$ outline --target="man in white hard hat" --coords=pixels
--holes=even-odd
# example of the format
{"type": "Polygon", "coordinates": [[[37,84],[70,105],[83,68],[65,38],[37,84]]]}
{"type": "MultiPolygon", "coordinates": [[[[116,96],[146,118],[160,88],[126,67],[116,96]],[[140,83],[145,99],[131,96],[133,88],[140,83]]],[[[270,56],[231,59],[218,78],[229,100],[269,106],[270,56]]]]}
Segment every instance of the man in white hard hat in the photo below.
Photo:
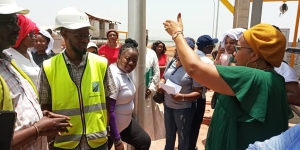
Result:
{"type": "MultiPolygon", "coordinates": [[[[14,134],[9,135],[0,133],[2,142],[4,138],[9,138],[13,140],[11,147],[12,149],[31,150],[48,150],[48,145],[46,135],[58,135],[60,131],[66,131],[66,127],[71,125],[65,121],[69,118],[68,117],[56,115],[47,111],[41,112],[35,87],[27,75],[18,68],[12,60],[9,53],[2,51],[15,44],[19,34],[20,28],[17,23],[18,21],[17,14],[26,14],[30,12],[28,10],[17,6],[15,0],[0,0],[0,51],[1,49],[0,58],[0,110],[16,111],[16,120],[14,128],[14,134]],[[61,118],[54,118],[59,117],[61,118]]],[[[11,142],[8,143],[0,143],[0,149],[5,149],[9,148],[11,142]]],[[[3,125],[5,123],[1,120],[3,125]]]]}
{"type": "Polygon", "coordinates": [[[43,109],[50,110],[59,114],[65,115],[71,118],[70,122],[75,126],[69,129],[69,133],[64,133],[61,135],[55,137],[54,145],[54,149],[79,149],[84,150],[88,149],[101,150],[107,150],[107,129],[109,104],[106,101],[106,96],[111,95],[111,93],[115,93],[115,85],[112,78],[111,73],[107,65],[107,59],[92,53],[87,53],[87,46],[90,40],[89,29],[94,29],[90,24],[88,16],[81,10],[72,7],[68,7],[59,11],[56,16],[55,25],[55,29],[60,31],[61,34],[65,41],[65,50],[61,53],[43,62],[43,65],[40,74],[40,81],[38,85],[40,100],[43,109]]]}

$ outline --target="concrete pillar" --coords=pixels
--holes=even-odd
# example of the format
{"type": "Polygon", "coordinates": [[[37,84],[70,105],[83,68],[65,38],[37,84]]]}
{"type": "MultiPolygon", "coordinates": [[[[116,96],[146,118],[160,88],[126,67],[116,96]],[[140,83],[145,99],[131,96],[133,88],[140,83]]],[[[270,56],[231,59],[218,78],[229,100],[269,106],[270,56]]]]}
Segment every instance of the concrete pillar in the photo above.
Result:
{"type": "Polygon", "coordinates": [[[235,4],[234,17],[233,28],[248,28],[249,17],[250,1],[251,0],[235,0],[235,4]]]}
{"type": "Polygon", "coordinates": [[[135,69],[132,73],[132,79],[136,87],[135,105],[134,116],[134,117],[139,123],[142,127],[145,118],[143,118],[145,113],[143,109],[145,106],[145,74],[146,52],[146,0],[128,0],[128,37],[133,39],[137,41],[138,45],[139,55],[139,57],[137,65],[135,69]]]}
{"type": "Polygon", "coordinates": [[[254,26],[260,23],[261,23],[262,10],[263,4],[263,0],[255,0],[252,2],[252,6],[251,19],[250,27],[254,26]]]}
{"type": "MultiPolygon", "coordinates": [[[[137,41],[138,45],[139,55],[139,57],[137,65],[135,69],[132,73],[132,79],[135,85],[136,89],[136,93],[134,102],[135,104],[134,112],[133,116],[143,128],[145,118],[144,117],[144,107],[146,106],[145,101],[145,74],[146,52],[146,0],[128,0],[128,37],[133,39],[137,41]]],[[[134,148],[128,144],[127,146],[127,150],[134,150],[134,148]]]]}

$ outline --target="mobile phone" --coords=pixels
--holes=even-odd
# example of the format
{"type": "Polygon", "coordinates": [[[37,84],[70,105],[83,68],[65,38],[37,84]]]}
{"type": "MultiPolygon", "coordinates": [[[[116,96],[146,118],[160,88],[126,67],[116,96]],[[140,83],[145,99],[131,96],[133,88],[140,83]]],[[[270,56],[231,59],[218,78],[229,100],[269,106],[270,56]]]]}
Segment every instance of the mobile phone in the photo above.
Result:
{"type": "Polygon", "coordinates": [[[16,112],[14,111],[0,111],[0,149],[3,150],[10,150],[11,148],[12,140],[14,132],[14,128],[16,119],[16,112]]]}

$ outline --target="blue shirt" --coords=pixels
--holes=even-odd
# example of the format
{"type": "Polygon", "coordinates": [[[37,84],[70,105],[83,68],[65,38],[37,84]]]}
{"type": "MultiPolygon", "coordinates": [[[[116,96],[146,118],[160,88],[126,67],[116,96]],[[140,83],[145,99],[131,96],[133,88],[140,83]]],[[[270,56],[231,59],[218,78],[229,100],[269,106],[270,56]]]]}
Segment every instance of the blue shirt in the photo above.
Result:
{"type": "MultiPolygon", "coordinates": [[[[192,92],[193,92],[193,87],[202,87],[202,85],[201,85],[192,79],[186,72],[183,66],[177,67],[176,69],[176,61],[174,61],[170,67],[165,70],[164,75],[165,80],[169,80],[178,85],[182,86],[182,88],[180,92],[182,94],[188,94],[192,92]]],[[[171,95],[165,93],[165,100],[164,98],[165,104],[166,106],[173,109],[178,109],[191,108],[192,102],[194,101],[176,101],[172,99],[171,95]]],[[[168,63],[167,67],[169,65],[168,63]]]]}
{"type": "Polygon", "coordinates": [[[263,142],[255,142],[254,144],[250,144],[247,150],[299,150],[300,148],[300,124],[297,124],[297,125],[291,128],[277,136],[275,136],[263,142]]]}

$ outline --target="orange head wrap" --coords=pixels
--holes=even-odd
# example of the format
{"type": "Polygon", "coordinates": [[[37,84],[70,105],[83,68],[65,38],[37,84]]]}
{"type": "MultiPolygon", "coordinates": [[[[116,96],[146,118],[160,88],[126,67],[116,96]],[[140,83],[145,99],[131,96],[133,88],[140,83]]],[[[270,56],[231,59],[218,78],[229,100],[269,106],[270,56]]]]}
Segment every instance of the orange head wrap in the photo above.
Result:
{"type": "Polygon", "coordinates": [[[279,67],[280,66],[284,56],[286,45],[286,39],[284,35],[279,31],[271,25],[267,24],[258,24],[247,30],[243,33],[244,38],[253,50],[254,52],[258,54],[260,58],[262,58],[273,66],[275,67],[279,67]]]}

